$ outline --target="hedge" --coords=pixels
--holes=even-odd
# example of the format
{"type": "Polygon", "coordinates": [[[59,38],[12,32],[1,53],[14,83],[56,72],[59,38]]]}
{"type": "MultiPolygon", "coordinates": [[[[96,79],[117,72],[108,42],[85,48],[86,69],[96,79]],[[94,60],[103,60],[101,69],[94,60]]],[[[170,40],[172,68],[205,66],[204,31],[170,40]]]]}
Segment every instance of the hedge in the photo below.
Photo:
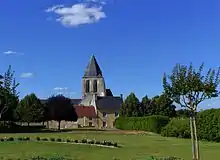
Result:
{"type": "Polygon", "coordinates": [[[191,134],[190,136],[190,132],[189,119],[187,118],[173,118],[166,126],[162,128],[161,135],[167,137],[171,137],[186,138],[190,138],[191,134]]]}
{"type": "Polygon", "coordinates": [[[197,121],[198,135],[199,139],[201,139],[211,141],[220,142],[220,109],[208,109],[210,110],[205,110],[197,114],[197,121]]]}
{"type": "MultiPolygon", "coordinates": [[[[197,133],[198,139],[203,140],[211,141],[220,142],[220,109],[209,109],[197,113],[196,117],[197,129],[197,133]]],[[[176,119],[178,118],[174,118],[162,129],[161,134],[163,136],[173,137],[190,138],[190,133],[189,118],[182,118],[176,119]]]]}
{"type": "Polygon", "coordinates": [[[160,133],[162,128],[163,127],[168,124],[169,120],[169,117],[165,116],[155,115],[151,116],[143,117],[120,117],[116,119],[116,128],[123,130],[140,130],[147,131],[151,132],[160,133]]]}

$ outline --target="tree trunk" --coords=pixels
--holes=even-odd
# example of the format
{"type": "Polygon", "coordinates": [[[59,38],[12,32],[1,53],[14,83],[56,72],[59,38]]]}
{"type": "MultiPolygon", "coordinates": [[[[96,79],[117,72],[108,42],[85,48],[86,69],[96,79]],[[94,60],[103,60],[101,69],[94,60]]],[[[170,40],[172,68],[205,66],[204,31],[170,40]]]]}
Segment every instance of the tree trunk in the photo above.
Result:
{"type": "Polygon", "coordinates": [[[29,126],[29,121],[28,123],[28,128],[29,126]]]}
{"type": "Polygon", "coordinates": [[[60,132],[60,127],[61,121],[58,121],[58,129],[60,132]]]}
{"type": "Polygon", "coordinates": [[[197,136],[197,132],[196,121],[196,116],[194,111],[193,115],[192,119],[193,117],[193,125],[195,137],[195,141],[196,155],[196,160],[199,160],[200,159],[199,152],[199,144],[197,136]]]}
{"type": "Polygon", "coordinates": [[[193,119],[191,114],[190,116],[190,126],[191,136],[192,150],[192,160],[196,160],[195,157],[195,143],[194,135],[193,131],[194,133],[193,124],[193,119]]]}

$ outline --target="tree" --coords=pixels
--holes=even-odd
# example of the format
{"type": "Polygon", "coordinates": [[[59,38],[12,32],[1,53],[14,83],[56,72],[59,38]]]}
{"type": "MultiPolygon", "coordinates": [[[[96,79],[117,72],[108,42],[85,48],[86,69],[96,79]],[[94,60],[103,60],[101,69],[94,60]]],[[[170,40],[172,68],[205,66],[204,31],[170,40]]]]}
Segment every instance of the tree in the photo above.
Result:
{"type": "Polygon", "coordinates": [[[58,130],[60,130],[60,124],[62,120],[71,121],[77,121],[78,118],[73,105],[71,103],[71,99],[67,98],[62,95],[57,95],[49,98],[48,99],[46,104],[48,112],[49,112],[48,115],[49,120],[53,120],[58,121],[58,130]]]}
{"type": "Polygon", "coordinates": [[[29,123],[32,122],[37,122],[42,121],[44,112],[44,110],[43,106],[40,101],[34,93],[25,96],[20,102],[17,108],[16,109],[16,113],[15,111],[16,116],[19,120],[23,122],[27,122],[29,127],[29,123]]]}
{"type": "Polygon", "coordinates": [[[199,160],[200,159],[199,154],[199,146],[197,138],[196,119],[197,106],[202,102],[207,99],[210,99],[219,95],[219,90],[218,92],[217,88],[219,85],[220,81],[219,77],[220,71],[220,67],[217,71],[213,69],[209,69],[205,75],[204,77],[203,72],[204,64],[201,65],[198,70],[194,69],[192,63],[188,67],[185,65],[176,64],[170,76],[167,76],[165,73],[163,79],[163,84],[165,95],[172,99],[173,101],[177,103],[182,107],[186,108],[190,110],[190,124],[192,144],[192,149],[193,159],[199,160]]]}
{"type": "Polygon", "coordinates": [[[0,88],[0,120],[13,120],[14,116],[13,118],[14,109],[16,108],[19,101],[18,96],[19,93],[16,90],[16,89],[19,85],[19,83],[17,83],[14,77],[14,71],[11,70],[11,66],[10,65],[7,71],[4,75],[4,77],[1,76],[2,79],[3,77],[3,81],[1,81],[0,88]]]}
{"type": "Polygon", "coordinates": [[[173,105],[173,101],[166,96],[162,94],[163,95],[158,96],[158,95],[152,98],[153,99],[148,98],[148,96],[143,97],[141,104],[141,111],[143,116],[160,115],[164,116],[173,117],[176,115],[175,110],[175,105],[173,105]]]}
{"type": "Polygon", "coordinates": [[[136,117],[140,116],[141,106],[140,108],[140,103],[138,99],[134,93],[130,93],[130,94],[125,100],[120,109],[120,116],[131,117],[136,117]]]}

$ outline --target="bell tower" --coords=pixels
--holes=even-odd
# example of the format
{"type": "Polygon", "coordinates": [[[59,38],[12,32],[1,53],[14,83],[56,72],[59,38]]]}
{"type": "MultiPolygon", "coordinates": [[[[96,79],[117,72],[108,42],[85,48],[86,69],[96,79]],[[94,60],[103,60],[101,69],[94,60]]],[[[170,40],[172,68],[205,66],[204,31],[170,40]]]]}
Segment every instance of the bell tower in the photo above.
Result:
{"type": "Polygon", "coordinates": [[[83,83],[82,90],[83,97],[86,97],[87,95],[104,96],[106,95],[106,90],[104,78],[102,74],[101,70],[94,55],[93,55],[90,60],[85,71],[84,75],[82,79],[82,85],[83,83]]]}

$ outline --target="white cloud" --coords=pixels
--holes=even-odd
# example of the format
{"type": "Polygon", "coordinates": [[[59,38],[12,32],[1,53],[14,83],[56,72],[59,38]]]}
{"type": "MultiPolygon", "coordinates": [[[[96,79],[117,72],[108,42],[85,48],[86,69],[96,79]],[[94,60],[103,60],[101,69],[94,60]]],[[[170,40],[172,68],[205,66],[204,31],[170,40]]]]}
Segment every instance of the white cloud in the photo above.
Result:
{"type": "Polygon", "coordinates": [[[96,3],[94,2],[98,2],[98,0],[89,0],[90,2],[87,2],[75,4],[70,7],[66,7],[63,5],[56,5],[46,9],[46,12],[51,12],[56,14],[57,16],[56,21],[67,27],[76,27],[80,25],[86,24],[90,24],[95,23],[100,21],[101,19],[106,18],[106,14],[103,11],[103,5],[106,3],[102,2],[96,3]],[[92,2],[94,3],[90,3],[91,1],[92,2]]]}
{"type": "Polygon", "coordinates": [[[19,76],[22,78],[29,78],[33,77],[34,74],[29,72],[25,73],[23,73],[19,76]]]}
{"type": "Polygon", "coordinates": [[[69,89],[66,87],[56,87],[52,90],[58,91],[62,91],[67,90],[69,89]]]}
{"type": "Polygon", "coordinates": [[[11,50],[7,50],[9,51],[2,52],[6,55],[23,55],[23,53],[16,52],[11,50]]]}

